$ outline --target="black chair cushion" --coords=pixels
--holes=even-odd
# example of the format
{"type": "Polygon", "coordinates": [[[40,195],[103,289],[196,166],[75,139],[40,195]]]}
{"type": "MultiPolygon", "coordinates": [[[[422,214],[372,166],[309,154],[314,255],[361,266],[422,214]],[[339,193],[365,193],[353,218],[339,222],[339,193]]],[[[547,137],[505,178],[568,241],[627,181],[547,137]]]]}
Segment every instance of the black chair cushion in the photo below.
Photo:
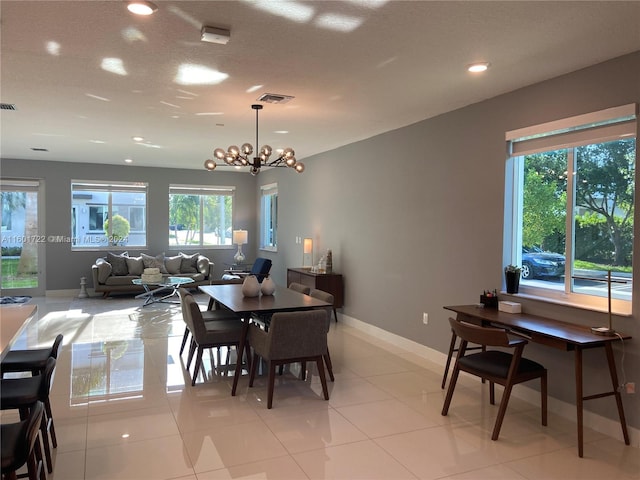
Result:
{"type": "Polygon", "coordinates": [[[14,351],[10,350],[2,361],[0,367],[3,372],[18,372],[36,370],[43,370],[46,364],[47,359],[51,356],[51,348],[44,348],[46,349],[28,350],[18,350],[14,351]]]}
{"type": "Polygon", "coordinates": [[[0,385],[0,407],[2,410],[11,409],[16,409],[30,406],[40,399],[39,397],[41,381],[41,376],[35,376],[31,377],[6,379],[2,379],[0,385]]]}
{"type": "MultiPolygon", "coordinates": [[[[477,371],[482,372],[497,377],[506,378],[508,374],[509,369],[513,356],[507,352],[493,350],[467,355],[459,360],[459,364],[462,369],[468,368],[477,371]]],[[[537,371],[545,369],[542,365],[534,361],[525,358],[521,358],[519,363],[518,374],[537,371]]]]}
{"type": "Polygon", "coordinates": [[[29,447],[26,432],[28,423],[26,420],[21,422],[1,425],[1,435],[2,439],[1,446],[1,462],[2,473],[16,470],[26,463],[27,457],[29,453],[29,447]]]}

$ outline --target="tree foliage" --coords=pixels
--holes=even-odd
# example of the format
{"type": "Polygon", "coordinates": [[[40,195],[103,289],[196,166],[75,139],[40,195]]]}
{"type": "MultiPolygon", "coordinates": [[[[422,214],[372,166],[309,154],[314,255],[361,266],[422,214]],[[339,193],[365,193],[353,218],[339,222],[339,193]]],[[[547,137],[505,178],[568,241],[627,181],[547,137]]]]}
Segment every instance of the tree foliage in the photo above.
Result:
{"type": "Polygon", "coordinates": [[[113,245],[117,245],[124,241],[128,237],[130,230],[130,224],[128,220],[122,216],[118,214],[112,216],[113,223],[110,230],[110,224],[109,219],[105,220],[104,225],[104,230],[106,235],[110,237],[110,243],[113,245]]]}

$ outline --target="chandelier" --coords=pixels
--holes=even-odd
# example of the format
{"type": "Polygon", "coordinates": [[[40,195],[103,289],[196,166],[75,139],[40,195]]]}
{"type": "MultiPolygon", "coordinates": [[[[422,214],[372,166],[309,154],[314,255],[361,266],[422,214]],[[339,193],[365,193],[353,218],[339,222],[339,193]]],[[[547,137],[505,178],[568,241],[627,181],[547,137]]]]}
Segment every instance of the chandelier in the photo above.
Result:
{"type": "MultiPolygon", "coordinates": [[[[273,152],[272,147],[265,145],[261,147],[259,155],[252,158],[250,156],[254,151],[253,146],[249,143],[245,143],[239,148],[235,145],[229,146],[226,152],[223,148],[216,148],[213,153],[216,160],[223,161],[226,165],[239,167],[246,166],[250,166],[250,173],[255,176],[260,172],[261,167],[287,167],[295,169],[297,172],[302,173],[305,167],[303,163],[296,160],[294,150],[289,147],[283,150],[276,159],[270,159],[273,152]]],[[[258,115],[263,106],[259,104],[254,104],[250,107],[256,111],[256,150],[259,144],[258,141],[258,115]]],[[[204,162],[204,167],[210,171],[214,170],[217,165],[214,159],[209,159],[204,162]]]]}

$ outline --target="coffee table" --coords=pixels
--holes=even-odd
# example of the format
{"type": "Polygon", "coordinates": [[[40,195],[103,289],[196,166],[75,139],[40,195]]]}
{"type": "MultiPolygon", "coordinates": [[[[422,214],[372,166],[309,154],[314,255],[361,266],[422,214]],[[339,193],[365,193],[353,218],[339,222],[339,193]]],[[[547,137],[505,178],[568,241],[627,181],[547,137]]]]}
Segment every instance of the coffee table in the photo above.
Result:
{"type": "Polygon", "coordinates": [[[178,288],[187,284],[195,282],[193,279],[185,277],[165,277],[159,282],[146,282],[141,279],[135,279],[131,282],[136,285],[141,285],[144,289],[146,291],[135,296],[135,298],[144,298],[143,307],[155,303],[162,303],[179,304],[179,301],[171,300],[169,299],[177,295],[178,288]]]}

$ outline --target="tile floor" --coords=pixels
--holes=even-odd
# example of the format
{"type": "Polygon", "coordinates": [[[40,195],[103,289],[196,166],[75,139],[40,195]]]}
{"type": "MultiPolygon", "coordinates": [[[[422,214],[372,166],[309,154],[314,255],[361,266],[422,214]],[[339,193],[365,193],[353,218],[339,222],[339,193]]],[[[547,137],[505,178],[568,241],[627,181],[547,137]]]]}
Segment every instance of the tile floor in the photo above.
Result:
{"type": "MultiPolygon", "coordinates": [[[[588,429],[585,433],[585,458],[577,457],[575,424],[551,413],[548,427],[541,427],[539,407],[513,397],[498,442],[491,442],[490,436],[497,407],[489,405],[487,387],[470,378],[461,378],[448,417],[442,417],[441,368],[342,324],[333,324],[328,337],[336,380],[329,385],[330,401],[322,401],[317,374],[301,382],[289,371],[277,380],[272,411],[266,408],[266,383],[260,378],[251,390],[243,376],[236,397],[230,397],[231,377],[224,375],[224,368],[212,368],[212,359],[206,359],[207,379],[200,378],[196,387],[189,386],[179,349],[184,327],[178,306],[156,305],[143,308],[134,298],[86,299],[49,297],[32,299],[39,305],[39,322],[24,333],[17,347],[50,345],[59,331],[65,336],[59,359],[51,396],[59,443],[55,455],[54,480],[97,479],[139,480],[146,479],[210,480],[215,479],[555,479],[640,479],[640,456],[637,449],[588,429]]],[[[2,411],[2,422],[11,420],[13,413],[2,411]]],[[[207,298],[196,296],[204,309],[207,298]]]]}

